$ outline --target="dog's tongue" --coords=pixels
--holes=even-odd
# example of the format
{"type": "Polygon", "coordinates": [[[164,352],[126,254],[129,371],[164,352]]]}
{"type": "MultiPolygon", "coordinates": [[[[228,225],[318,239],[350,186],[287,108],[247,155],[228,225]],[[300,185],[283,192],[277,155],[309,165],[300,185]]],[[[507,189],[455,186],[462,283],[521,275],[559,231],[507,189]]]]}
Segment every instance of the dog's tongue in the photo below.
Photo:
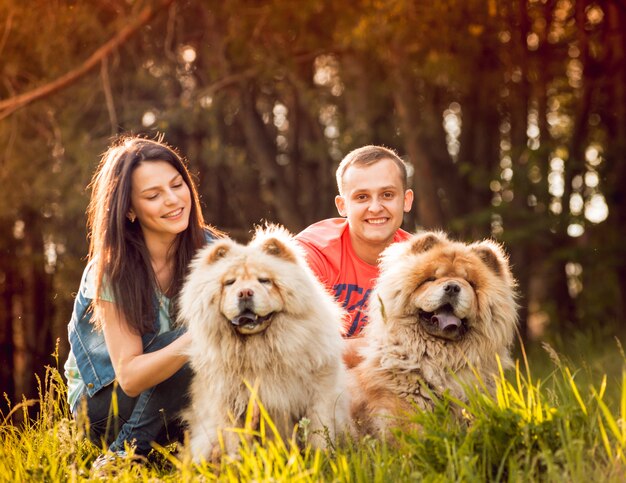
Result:
{"type": "Polygon", "coordinates": [[[250,311],[245,311],[231,320],[230,322],[236,326],[242,326],[250,324],[254,324],[257,320],[257,315],[250,311]]]}
{"type": "Polygon", "coordinates": [[[442,310],[435,312],[435,313],[430,321],[437,324],[438,328],[442,331],[458,329],[462,323],[460,319],[454,315],[452,311],[448,310],[442,310]]]}

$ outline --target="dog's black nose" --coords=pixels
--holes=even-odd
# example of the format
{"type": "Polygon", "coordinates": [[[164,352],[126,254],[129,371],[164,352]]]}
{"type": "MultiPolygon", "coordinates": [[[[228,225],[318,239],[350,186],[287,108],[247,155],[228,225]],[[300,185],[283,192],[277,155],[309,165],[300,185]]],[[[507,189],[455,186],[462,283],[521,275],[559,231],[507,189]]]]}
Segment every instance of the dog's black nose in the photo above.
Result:
{"type": "Polygon", "coordinates": [[[253,290],[251,289],[243,289],[238,292],[238,298],[243,300],[252,298],[254,294],[253,290]]]}
{"type": "Polygon", "coordinates": [[[444,292],[448,295],[456,295],[460,292],[461,288],[457,283],[451,282],[444,286],[444,292]]]}

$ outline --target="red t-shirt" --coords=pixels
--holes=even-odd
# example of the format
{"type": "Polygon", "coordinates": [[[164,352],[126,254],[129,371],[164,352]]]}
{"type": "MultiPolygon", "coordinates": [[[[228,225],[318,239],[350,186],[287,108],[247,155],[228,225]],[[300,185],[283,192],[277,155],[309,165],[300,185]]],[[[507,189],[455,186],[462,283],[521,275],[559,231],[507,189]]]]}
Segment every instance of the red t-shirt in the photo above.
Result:
{"type": "MultiPolygon", "coordinates": [[[[359,258],[354,251],[350,238],[348,220],[341,218],[333,218],[318,222],[310,226],[296,236],[297,241],[305,249],[309,265],[319,279],[331,292],[349,314],[349,318],[345,320],[342,332],[346,338],[358,335],[367,322],[367,305],[368,299],[379,273],[379,267],[375,265],[370,265],[359,258]]],[[[410,234],[400,228],[396,233],[392,243],[408,239],[410,234]]]]}

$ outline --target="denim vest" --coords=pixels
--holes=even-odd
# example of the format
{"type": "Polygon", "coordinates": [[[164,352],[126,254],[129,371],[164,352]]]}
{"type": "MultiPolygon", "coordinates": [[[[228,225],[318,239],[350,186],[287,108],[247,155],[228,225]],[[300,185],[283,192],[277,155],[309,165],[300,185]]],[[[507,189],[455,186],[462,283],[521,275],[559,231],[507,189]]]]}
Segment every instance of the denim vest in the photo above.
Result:
{"type": "MultiPolygon", "coordinates": [[[[92,260],[84,270],[78,292],[74,304],[71,319],[68,325],[68,334],[72,352],[76,360],[77,367],[86,386],[87,393],[91,397],[104,387],[112,383],[116,377],[105,342],[102,330],[98,330],[91,322],[93,312],[90,308],[92,300],[85,295],[87,277],[93,265],[92,260]]],[[[158,302],[155,295],[155,318],[152,331],[141,336],[144,350],[159,333],[158,302]]],[[[208,232],[204,232],[207,243],[213,242],[214,236],[208,232]]]]}
{"type": "MultiPolygon", "coordinates": [[[[68,327],[69,341],[81,376],[86,386],[87,393],[91,397],[104,387],[112,383],[115,378],[115,374],[105,342],[103,332],[96,327],[91,321],[93,312],[90,308],[92,300],[86,296],[86,282],[89,272],[93,267],[93,262],[89,262],[82,275],[80,286],[74,304],[71,318],[68,327]]],[[[152,332],[142,335],[142,343],[144,348],[158,335],[158,305],[152,332]]]]}

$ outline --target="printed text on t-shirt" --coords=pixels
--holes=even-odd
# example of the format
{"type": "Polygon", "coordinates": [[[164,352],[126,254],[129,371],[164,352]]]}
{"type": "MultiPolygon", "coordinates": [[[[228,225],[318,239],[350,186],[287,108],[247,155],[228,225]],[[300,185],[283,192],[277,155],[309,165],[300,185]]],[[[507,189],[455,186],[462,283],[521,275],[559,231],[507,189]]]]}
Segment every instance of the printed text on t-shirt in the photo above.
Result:
{"type": "Polygon", "coordinates": [[[367,324],[367,314],[366,316],[367,303],[371,289],[364,290],[364,288],[354,284],[344,284],[335,284],[333,288],[336,300],[342,303],[342,307],[347,310],[351,317],[351,323],[349,328],[344,335],[350,337],[360,332],[361,328],[367,324]]]}

